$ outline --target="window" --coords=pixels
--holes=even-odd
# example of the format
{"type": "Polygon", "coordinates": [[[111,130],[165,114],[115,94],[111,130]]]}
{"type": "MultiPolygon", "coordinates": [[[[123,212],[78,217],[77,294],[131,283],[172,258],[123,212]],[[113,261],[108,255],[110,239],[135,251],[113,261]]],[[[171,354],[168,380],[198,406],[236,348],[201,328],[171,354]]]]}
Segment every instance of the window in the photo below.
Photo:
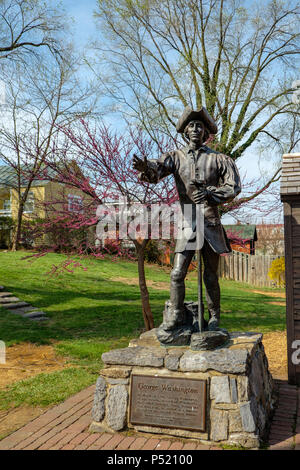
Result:
{"type": "Polygon", "coordinates": [[[9,199],[7,199],[3,201],[3,211],[8,212],[12,211],[11,210],[11,200],[9,199]]]}
{"type": "Polygon", "coordinates": [[[71,212],[82,212],[83,208],[83,202],[82,197],[74,195],[70,195],[69,193],[68,198],[68,210],[71,212]]]}
{"type": "MultiPolygon", "coordinates": [[[[24,213],[30,213],[34,212],[34,208],[35,202],[34,197],[34,193],[30,191],[28,194],[24,207],[24,213]]],[[[22,195],[22,197],[24,193],[23,191],[22,195]]]]}

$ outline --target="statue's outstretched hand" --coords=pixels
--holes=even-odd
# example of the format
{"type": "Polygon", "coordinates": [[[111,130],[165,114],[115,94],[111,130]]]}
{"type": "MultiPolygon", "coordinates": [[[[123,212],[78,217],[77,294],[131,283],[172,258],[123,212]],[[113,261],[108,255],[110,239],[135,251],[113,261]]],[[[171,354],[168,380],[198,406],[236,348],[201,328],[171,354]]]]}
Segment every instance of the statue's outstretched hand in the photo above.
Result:
{"type": "Polygon", "coordinates": [[[144,159],[139,158],[135,153],[133,156],[133,168],[138,171],[140,172],[144,172],[147,170],[148,166],[147,158],[145,156],[144,159]]]}

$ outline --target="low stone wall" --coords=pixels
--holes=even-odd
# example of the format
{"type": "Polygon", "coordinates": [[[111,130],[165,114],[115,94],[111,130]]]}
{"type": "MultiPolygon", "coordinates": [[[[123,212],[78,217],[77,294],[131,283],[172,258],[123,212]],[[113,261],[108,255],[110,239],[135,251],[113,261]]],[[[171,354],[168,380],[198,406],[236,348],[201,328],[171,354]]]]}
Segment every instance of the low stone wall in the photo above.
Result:
{"type": "Polygon", "coordinates": [[[90,427],[91,431],[104,431],[115,432],[129,428],[139,431],[196,439],[204,443],[225,444],[250,448],[258,448],[261,441],[265,438],[275,403],[273,381],[268,369],[268,364],[262,343],[262,335],[253,333],[230,333],[230,340],[226,346],[212,351],[193,351],[186,347],[162,347],[156,338],[155,329],[144,334],[138,339],[131,342],[128,348],[110,351],[101,355],[105,366],[101,371],[97,382],[94,403],[92,411],[93,422],[90,427]],[[132,375],[145,375],[153,377],[168,377],[206,380],[206,426],[204,432],[145,425],[135,425],[130,422],[130,380],[132,375]]]}

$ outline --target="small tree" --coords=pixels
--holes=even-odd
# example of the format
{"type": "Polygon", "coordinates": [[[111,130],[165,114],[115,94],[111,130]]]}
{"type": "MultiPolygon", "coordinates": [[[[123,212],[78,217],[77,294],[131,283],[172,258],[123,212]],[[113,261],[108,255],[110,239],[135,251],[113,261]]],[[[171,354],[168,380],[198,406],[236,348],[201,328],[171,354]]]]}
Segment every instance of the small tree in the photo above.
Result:
{"type": "MultiPolygon", "coordinates": [[[[103,125],[93,128],[81,119],[79,127],[61,127],[56,147],[52,149],[52,155],[45,160],[46,169],[40,172],[40,176],[62,184],[64,188],[74,189],[84,196],[81,209],[72,215],[69,210],[66,198],[66,191],[62,190],[61,194],[47,204],[48,220],[44,226],[46,228],[57,223],[69,230],[84,228],[88,230],[97,226],[99,219],[96,213],[97,206],[109,203],[118,203],[120,197],[126,200],[128,206],[140,205],[147,210],[153,204],[165,204],[170,205],[177,200],[177,193],[173,183],[168,179],[163,180],[160,184],[154,186],[140,180],[137,173],[132,167],[132,156],[135,151],[143,158],[153,157],[156,153],[164,151],[168,146],[168,141],[162,140],[158,146],[140,130],[134,130],[130,129],[128,133],[121,136],[111,133],[108,128],[103,125]]],[[[147,222],[145,226],[136,226],[138,236],[131,238],[136,250],[138,267],[139,285],[141,296],[144,321],[147,330],[152,329],[154,325],[145,274],[145,249],[152,235],[147,222]]],[[[77,252],[82,254],[89,252],[99,255],[99,250],[95,244],[95,238],[91,240],[85,238],[84,242],[78,247],[77,252]]],[[[121,244],[114,244],[120,255],[122,253],[121,244]]]]}
{"type": "Polygon", "coordinates": [[[272,280],[276,283],[278,287],[284,287],[285,285],[285,260],[284,256],[279,258],[275,259],[272,263],[270,268],[268,274],[271,280],[272,280]]]}

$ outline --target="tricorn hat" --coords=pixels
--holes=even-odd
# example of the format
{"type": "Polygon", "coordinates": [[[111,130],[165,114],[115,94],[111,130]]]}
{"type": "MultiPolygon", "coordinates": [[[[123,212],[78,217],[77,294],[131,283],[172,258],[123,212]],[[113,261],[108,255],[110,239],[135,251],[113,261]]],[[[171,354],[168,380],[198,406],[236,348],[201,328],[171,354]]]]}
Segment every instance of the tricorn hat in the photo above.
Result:
{"type": "Polygon", "coordinates": [[[217,130],[217,125],[206,109],[206,108],[202,107],[201,109],[194,111],[190,107],[186,107],[183,112],[182,116],[180,117],[176,126],[177,133],[183,133],[187,125],[190,121],[197,120],[201,121],[206,127],[210,134],[216,134],[218,129],[217,130]]]}

